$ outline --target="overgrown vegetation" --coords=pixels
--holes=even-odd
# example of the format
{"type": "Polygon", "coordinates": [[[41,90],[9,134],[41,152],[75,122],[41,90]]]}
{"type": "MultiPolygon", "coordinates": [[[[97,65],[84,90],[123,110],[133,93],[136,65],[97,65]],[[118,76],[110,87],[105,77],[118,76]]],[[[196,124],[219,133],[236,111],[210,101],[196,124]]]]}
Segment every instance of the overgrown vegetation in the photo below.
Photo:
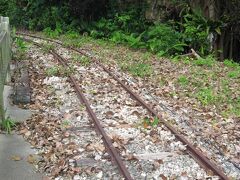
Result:
{"type": "Polygon", "coordinates": [[[207,13],[200,8],[209,2],[202,2],[196,7],[195,1],[190,2],[185,0],[177,1],[172,0],[167,3],[162,2],[162,4],[157,3],[153,8],[162,8],[160,13],[158,21],[154,21],[146,17],[146,13],[150,10],[151,3],[144,1],[136,1],[132,0],[127,3],[110,0],[93,0],[89,1],[85,0],[78,1],[74,0],[68,1],[64,0],[58,1],[53,1],[39,0],[35,1],[15,0],[0,0],[1,6],[1,14],[11,17],[11,22],[16,26],[26,28],[32,30],[43,30],[45,34],[52,38],[56,38],[63,33],[69,31],[74,32],[79,33],[87,34],[95,38],[101,38],[106,39],[115,43],[121,43],[126,44],[133,48],[140,48],[147,49],[161,56],[166,56],[178,54],[187,53],[190,48],[194,48],[203,57],[212,53],[214,49],[216,54],[220,54],[220,58],[225,57],[236,58],[238,54],[232,45],[238,46],[237,33],[238,26],[234,25],[237,20],[235,15],[239,12],[240,3],[235,1],[223,2],[220,0],[215,0],[212,4],[218,8],[222,8],[220,14],[214,19],[203,15],[207,13]],[[230,29],[233,34],[232,40],[228,38],[228,48],[231,53],[223,53],[224,48],[222,44],[218,42],[231,25],[235,28],[230,29]],[[227,11],[232,8],[235,14],[227,11]]]}
{"type": "MultiPolygon", "coordinates": [[[[112,48],[112,44],[116,44],[121,48],[121,44],[126,45],[132,49],[131,53],[134,53],[135,49],[142,49],[141,59],[131,54],[114,54],[113,51],[120,53],[118,48],[110,51],[112,58],[117,60],[121,68],[135,76],[146,78],[154,78],[160,80],[156,83],[164,87],[174,85],[178,88],[164,95],[174,98],[185,97],[191,98],[195,104],[195,102],[202,107],[207,108],[215,106],[221,111],[221,114],[227,117],[232,116],[239,117],[239,92],[234,91],[238,86],[240,75],[240,71],[239,64],[231,60],[235,55],[227,53],[222,57],[230,57],[221,63],[216,62],[218,54],[223,54],[223,47],[220,46],[220,40],[224,42],[224,37],[227,36],[226,31],[232,32],[232,39],[236,38],[238,25],[234,25],[232,18],[237,22],[237,17],[234,17],[234,13],[230,13],[227,8],[232,7],[236,15],[238,11],[239,3],[234,1],[221,2],[226,5],[226,12],[221,12],[220,17],[209,18],[200,9],[202,4],[197,8],[187,1],[174,1],[172,5],[161,5],[171,10],[169,14],[166,13],[164,17],[156,21],[146,18],[146,3],[133,2],[133,3],[119,5],[116,1],[99,1],[95,0],[89,1],[62,1],[58,2],[54,1],[49,2],[44,0],[40,1],[20,1],[12,0],[8,1],[4,0],[0,0],[3,4],[3,13],[12,17],[13,23],[17,26],[35,30],[43,30],[44,34],[51,38],[63,38],[66,46],[82,47],[86,44],[91,44],[90,48],[94,48],[96,44],[105,48],[112,48]],[[157,70],[161,72],[169,71],[166,77],[156,75],[155,64],[151,61],[153,55],[155,61],[161,56],[171,56],[169,64],[174,64],[179,71],[181,68],[188,69],[175,77],[171,76],[173,72],[166,68],[166,69],[157,70]],[[189,52],[190,47],[197,51],[201,57],[195,59],[190,56],[178,56],[189,52]],[[99,7],[103,7],[103,9],[96,9],[99,7]],[[235,28],[229,30],[230,26],[235,28]],[[224,108],[221,104],[225,104],[224,108]]],[[[46,71],[47,75],[65,75],[72,72],[58,67],[53,67],[46,71]]],[[[90,64],[90,60],[86,58],[75,56],[72,60],[86,66],[90,64]]],[[[232,40],[228,38],[227,44],[233,46],[228,48],[233,52],[235,46],[238,47],[238,39],[232,40]]],[[[20,40],[17,45],[24,51],[24,45],[20,40]]],[[[101,56],[104,56],[105,50],[101,49],[101,56]]],[[[50,51],[51,46],[48,46],[45,51],[50,51]]],[[[221,1],[214,1],[216,5],[221,1]]]]}
{"type": "MultiPolygon", "coordinates": [[[[237,63],[227,59],[223,62],[218,62],[215,57],[211,55],[197,59],[196,58],[179,56],[171,60],[164,58],[159,58],[158,56],[148,52],[135,50],[122,45],[114,46],[107,40],[105,41],[88,37],[78,36],[71,45],[73,46],[81,44],[81,48],[87,48],[91,47],[92,51],[98,55],[106,63],[117,63],[122,70],[129,73],[134,76],[144,78],[144,81],[153,83],[157,87],[161,89],[161,97],[169,100],[174,98],[174,101],[182,106],[189,106],[206,111],[207,112],[215,109],[219,114],[225,118],[239,118],[240,116],[239,110],[240,104],[239,98],[240,94],[239,88],[240,82],[240,65],[237,63]]],[[[63,41],[67,40],[67,34],[61,37],[63,41]]]]}

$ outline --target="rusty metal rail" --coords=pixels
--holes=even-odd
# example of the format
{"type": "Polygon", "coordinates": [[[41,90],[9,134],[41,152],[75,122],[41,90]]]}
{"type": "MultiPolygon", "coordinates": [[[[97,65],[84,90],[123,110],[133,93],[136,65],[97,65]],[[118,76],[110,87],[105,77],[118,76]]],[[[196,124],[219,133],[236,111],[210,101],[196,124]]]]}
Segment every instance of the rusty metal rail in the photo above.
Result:
{"type": "MultiPolygon", "coordinates": [[[[198,150],[183,136],[172,126],[166,121],[164,120],[162,116],[155,111],[152,106],[144,102],[144,100],[138,95],[132,91],[130,87],[125,84],[107,68],[96,59],[97,58],[91,57],[99,66],[103,68],[105,72],[106,72],[115,80],[133,97],[145,108],[154,116],[158,118],[177,138],[179,140],[185,145],[186,145],[187,150],[196,158],[200,161],[201,165],[203,165],[212,171],[222,179],[227,180],[228,178],[221,170],[204,155],[198,150]]],[[[87,54],[77,49],[75,49],[75,51],[80,53],[83,55],[88,56],[87,54]]],[[[70,48],[73,49],[75,48],[70,48]]]]}
{"type": "MultiPolygon", "coordinates": [[[[69,74],[69,78],[73,85],[79,99],[86,107],[88,113],[91,118],[92,119],[95,126],[98,134],[100,134],[107,150],[110,155],[113,162],[116,163],[118,168],[120,172],[126,180],[132,180],[132,178],[129,172],[123,162],[120,156],[117,152],[112,143],[112,142],[109,137],[108,137],[96,115],[90,106],[89,102],[88,101],[82,92],[82,90],[77,83],[77,82],[73,76],[69,74]]],[[[56,59],[65,67],[67,67],[67,61],[53,50],[50,50],[49,53],[53,55],[55,59],[56,59]]],[[[32,43],[40,48],[42,48],[42,45],[40,44],[27,39],[21,38],[25,41],[32,43]]]]}
{"type": "MultiPolygon", "coordinates": [[[[81,50],[71,47],[68,48],[85,56],[89,57],[101,67],[115,80],[136,100],[154,116],[158,118],[177,138],[179,140],[185,145],[189,153],[195,157],[198,161],[198,162],[201,166],[203,165],[210,170],[219,177],[224,180],[228,180],[229,178],[219,169],[217,165],[210,161],[203,153],[198,150],[183,136],[172,126],[166,121],[164,120],[162,116],[155,111],[152,106],[147,104],[140,96],[133,92],[129,86],[125,84],[106,67],[102,64],[101,64],[97,58],[89,56],[86,52],[84,52],[81,50]]],[[[37,37],[39,36],[30,35],[22,33],[18,33],[18,34],[41,39],[45,40],[49,40],[47,38],[37,37]]],[[[63,46],[63,43],[58,43],[58,44],[63,46]]],[[[54,42],[56,41],[52,40],[50,41],[54,42]]]]}

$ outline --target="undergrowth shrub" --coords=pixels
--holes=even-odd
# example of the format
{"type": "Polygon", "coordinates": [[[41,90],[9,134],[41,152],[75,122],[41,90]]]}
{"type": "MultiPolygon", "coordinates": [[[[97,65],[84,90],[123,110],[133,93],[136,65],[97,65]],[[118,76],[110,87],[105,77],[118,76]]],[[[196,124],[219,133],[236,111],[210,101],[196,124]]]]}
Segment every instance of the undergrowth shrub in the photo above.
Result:
{"type": "MultiPolygon", "coordinates": [[[[61,24],[62,27],[66,27],[72,23],[73,19],[70,14],[71,13],[70,8],[67,1],[60,1],[32,0],[27,0],[29,1],[21,0],[8,0],[7,3],[6,8],[3,14],[3,15],[11,17],[10,18],[11,24],[15,26],[32,30],[42,30],[48,27],[52,29],[56,29],[56,23],[61,24]]],[[[5,0],[0,0],[0,5],[1,3],[0,10],[1,10],[2,4],[5,0]]],[[[2,15],[2,10],[0,12],[2,15]]]]}
{"type": "Polygon", "coordinates": [[[47,36],[51,38],[56,38],[63,33],[63,31],[61,25],[58,23],[56,23],[56,27],[53,31],[50,27],[45,28],[43,31],[43,33],[47,36]]]}
{"type": "Polygon", "coordinates": [[[102,39],[107,39],[113,42],[126,44],[133,48],[142,48],[149,49],[150,51],[159,55],[173,55],[177,54],[188,53],[190,48],[194,48],[201,56],[205,56],[211,52],[210,40],[214,34],[219,36],[224,23],[209,20],[204,17],[200,11],[194,11],[190,8],[189,3],[180,1],[181,2],[174,1],[174,7],[178,7],[175,15],[164,18],[156,24],[149,22],[146,18],[147,1],[125,1],[121,2],[112,0],[93,0],[89,1],[85,0],[80,1],[74,0],[68,1],[64,0],[58,1],[36,0],[0,0],[0,14],[10,17],[11,22],[14,26],[26,28],[32,30],[43,30],[46,35],[52,38],[56,38],[64,32],[71,31],[75,31],[88,34],[92,37],[102,39]]]}
{"type": "Polygon", "coordinates": [[[232,60],[230,59],[225,59],[223,63],[225,66],[236,69],[239,69],[240,72],[240,65],[232,60]]]}
{"type": "Polygon", "coordinates": [[[0,8],[0,15],[6,16],[5,15],[7,14],[8,8],[9,7],[8,0],[0,0],[0,5],[1,3],[0,8]]]}
{"type": "Polygon", "coordinates": [[[142,18],[138,18],[141,20],[135,21],[138,19],[136,15],[133,11],[129,11],[131,12],[121,14],[121,15],[117,13],[114,17],[110,19],[102,18],[98,22],[94,23],[92,27],[93,29],[90,31],[90,35],[95,38],[102,38],[107,39],[116,43],[121,43],[126,44],[133,48],[143,48],[148,49],[152,52],[161,55],[170,55],[183,52],[186,44],[182,42],[182,37],[181,33],[177,32],[173,27],[164,23],[153,24],[148,22],[142,18]]]}
{"type": "Polygon", "coordinates": [[[162,55],[168,54],[169,55],[176,53],[179,53],[184,51],[184,46],[186,46],[181,40],[181,34],[172,28],[172,27],[165,24],[156,24],[156,25],[149,27],[149,29],[144,33],[146,34],[145,38],[147,39],[146,44],[147,42],[147,46],[152,52],[159,53],[162,55]]]}
{"type": "Polygon", "coordinates": [[[114,13],[116,14],[110,16],[110,18],[102,18],[98,21],[92,23],[89,30],[91,35],[96,38],[108,38],[114,36],[111,34],[115,34],[115,32],[120,32],[128,35],[132,33],[136,33],[138,34],[142,32],[148,27],[148,23],[144,18],[144,16],[135,10],[125,11],[127,12],[118,13],[114,13]]]}
{"type": "Polygon", "coordinates": [[[217,22],[214,23],[214,22],[205,18],[203,14],[199,11],[196,10],[192,12],[187,12],[183,17],[183,22],[179,24],[182,29],[182,32],[183,38],[186,44],[192,48],[193,48],[198,51],[201,55],[207,55],[211,50],[210,45],[211,47],[211,34],[220,34],[220,29],[221,23],[217,22]]]}
{"type": "Polygon", "coordinates": [[[215,57],[213,55],[209,55],[205,58],[200,58],[194,61],[194,64],[198,66],[203,66],[212,67],[216,62],[215,57]]]}

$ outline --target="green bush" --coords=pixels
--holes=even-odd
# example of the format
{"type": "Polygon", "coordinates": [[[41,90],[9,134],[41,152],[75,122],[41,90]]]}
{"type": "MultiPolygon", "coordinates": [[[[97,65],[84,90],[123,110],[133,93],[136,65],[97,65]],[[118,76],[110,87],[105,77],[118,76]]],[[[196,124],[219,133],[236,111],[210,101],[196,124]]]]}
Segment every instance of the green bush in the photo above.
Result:
{"type": "Polygon", "coordinates": [[[196,12],[188,13],[185,15],[184,16],[184,20],[182,24],[181,25],[183,29],[182,33],[184,40],[188,45],[201,53],[201,55],[205,55],[209,53],[210,45],[208,38],[210,30],[210,26],[211,27],[208,20],[199,12],[195,11],[196,12]]]}
{"type": "Polygon", "coordinates": [[[134,48],[143,48],[148,49],[153,52],[162,55],[170,55],[183,52],[186,45],[182,41],[182,35],[169,25],[162,23],[155,24],[149,23],[145,20],[136,16],[138,14],[133,11],[128,12],[124,12],[123,14],[116,14],[113,18],[109,19],[101,18],[98,22],[94,23],[90,32],[90,35],[95,38],[101,38],[108,39],[116,43],[121,43],[126,44],[134,48]]]}
{"type": "Polygon", "coordinates": [[[3,15],[8,16],[10,17],[11,23],[15,26],[19,27],[23,27],[32,30],[41,30],[48,27],[55,29],[57,24],[58,23],[62,25],[64,27],[71,23],[72,19],[70,15],[70,12],[68,4],[64,2],[59,2],[51,1],[51,2],[44,0],[36,0],[38,1],[30,0],[27,1],[23,0],[10,0],[8,1],[4,0],[0,0],[0,5],[1,3],[0,11],[3,6],[2,7],[2,3],[4,4],[4,8],[3,15]]]}
{"type": "Polygon", "coordinates": [[[162,21],[155,24],[147,20],[145,16],[146,4],[147,1],[135,1],[122,3],[112,0],[93,0],[89,1],[85,0],[79,1],[75,0],[69,1],[63,0],[57,1],[53,0],[49,1],[45,0],[0,0],[0,9],[1,15],[9,16],[13,26],[26,28],[32,30],[43,30],[46,35],[54,39],[64,32],[71,31],[89,34],[91,37],[111,40],[116,43],[123,43],[135,48],[143,48],[148,49],[160,56],[165,55],[174,55],[188,52],[190,48],[194,48],[203,57],[210,53],[210,44],[209,35],[211,32],[219,35],[223,26],[222,20],[216,21],[207,20],[199,11],[192,11],[189,5],[186,1],[172,1],[177,8],[171,7],[173,9],[178,10],[174,16],[167,16],[167,19],[163,18],[162,21]]]}
{"type": "Polygon", "coordinates": [[[125,11],[120,13],[116,13],[109,18],[102,18],[90,27],[91,30],[90,35],[95,38],[100,38],[109,39],[116,43],[124,43],[129,45],[130,47],[143,48],[149,49],[151,51],[160,55],[169,55],[180,54],[190,48],[193,48],[197,51],[203,56],[207,55],[210,51],[209,32],[219,33],[219,26],[208,20],[199,12],[197,11],[192,12],[190,11],[185,12],[185,15],[180,15],[184,17],[183,18],[182,23],[171,21],[172,26],[167,22],[163,22],[155,24],[149,22],[145,19],[144,14],[139,13],[136,8],[135,10],[125,11]]]}
{"type": "Polygon", "coordinates": [[[181,34],[173,29],[173,28],[165,24],[156,24],[158,25],[151,26],[146,32],[147,46],[151,51],[156,53],[161,52],[162,56],[164,54],[172,54],[176,53],[183,52],[185,44],[181,42],[181,34]]]}
{"type": "Polygon", "coordinates": [[[62,34],[63,32],[61,25],[58,23],[56,23],[56,27],[55,30],[53,30],[49,27],[45,28],[43,31],[45,35],[51,38],[56,38],[62,34]]]}
{"type": "Polygon", "coordinates": [[[0,15],[2,16],[6,16],[8,9],[8,4],[9,6],[8,1],[9,0],[0,0],[0,15]]]}

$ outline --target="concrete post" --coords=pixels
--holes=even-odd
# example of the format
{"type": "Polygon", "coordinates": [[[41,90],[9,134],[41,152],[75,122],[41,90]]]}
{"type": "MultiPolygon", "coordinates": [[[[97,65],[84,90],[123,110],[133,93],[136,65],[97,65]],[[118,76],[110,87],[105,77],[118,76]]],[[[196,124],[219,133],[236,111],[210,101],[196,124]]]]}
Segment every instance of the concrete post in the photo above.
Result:
{"type": "MultiPolygon", "coordinates": [[[[3,82],[2,84],[3,80],[2,74],[1,70],[3,65],[2,57],[1,42],[0,40],[0,120],[3,120],[4,118],[4,110],[3,103],[4,105],[3,100],[3,82]]],[[[2,19],[4,17],[0,16],[0,35],[2,31],[2,23],[1,25],[2,19]]]]}
{"type": "Polygon", "coordinates": [[[1,120],[5,119],[5,113],[3,96],[4,86],[6,81],[6,77],[10,75],[7,75],[9,71],[9,64],[11,57],[11,44],[10,33],[9,18],[5,17],[0,17],[0,120],[1,120]]]}
{"type": "Polygon", "coordinates": [[[0,77],[1,75],[0,80],[0,120],[2,121],[5,117],[4,103],[3,98],[3,93],[4,87],[3,78],[1,70],[3,68],[1,68],[3,64],[2,57],[2,52],[1,43],[0,46],[0,77]]]}
{"type": "Polygon", "coordinates": [[[5,79],[5,83],[9,83],[11,78],[10,75],[10,66],[9,62],[11,54],[11,49],[10,34],[9,19],[8,17],[4,17],[3,20],[2,27],[3,25],[3,31],[6,31],[7,33],[5,47],[6,45],[4,52],[5,50],[5,53],[6,57],[5,57],[7,60],[5,65],[6,69],[5,79]]]}

